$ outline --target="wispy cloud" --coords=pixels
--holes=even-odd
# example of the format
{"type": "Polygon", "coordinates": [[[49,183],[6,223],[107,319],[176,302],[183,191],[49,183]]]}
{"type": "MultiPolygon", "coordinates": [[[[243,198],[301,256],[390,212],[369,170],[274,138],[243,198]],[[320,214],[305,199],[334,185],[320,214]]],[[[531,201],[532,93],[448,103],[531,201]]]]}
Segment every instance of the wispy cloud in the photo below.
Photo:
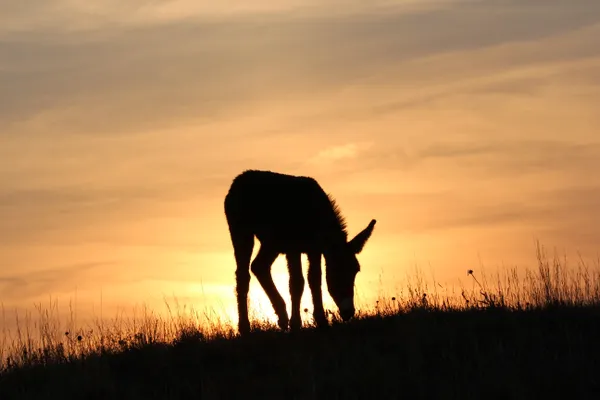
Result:
{"type": "Polygon", "coordinates": [[[315,156],[309,159],[308,162],[319,167],[327,167],[340,162],[353,162],[362,152],[367,151],[370,145],[369,143],[347,143],[347,144],[331,146],[317,152],[315,156]]]}
{"type": "MultiPolygon", "coordinates": [[[[109,27],[75,35],[65,35],[59,32],[43,32],[5,38],[0,44],[4,57],[0,79],[4,82],[0,105],[3,132],[53,131],[106,134],[142,131],[163,126],[172,126],[185,120],[212,121],[274,97],[291,98],[317,94],[364,82],[392,66],[402,69],[402,64],[423,57],[541,39],[572,32],[599,23],[598,3],[589,0],[568,3],[555,1],[544,3],[543,12],[528,3],[500,2],[458,2],[447,7],[421,12],[359,13],[348,15],[279,14],[275,17],[253,13],[210,19],[188,20],[134,28],[109,27]]],[[[128,11],[109,2],[102,8],[129,15],[128,11]]],[[[75,2],[67,4],[67,9],[90,8],[75,2]]],[[[161,6],[153,2],[138,2],[136,7],[161,6]]],[[[582,51],[597,49],[591,41],[582,51]]],[[[63,9],[59,2],[53,9],[63,9]]]]}
{"type": "Polygon", "coordinates": [[[0,276],[0,282],[1,294],[0,301],[5,302],[12,302],[16,300],[24,300],[34,296],[38,296],[50,292],[57,293],[73,291],[78,286],[84,286],[91,284],[89,274],[100,269],[108,270],[115,265],[115,261],[100,261],[96,262],[90,262],[67,265],[61,265],[46,269],[34,269],[33,271],[16,273],[4,272],[0,276]]]}

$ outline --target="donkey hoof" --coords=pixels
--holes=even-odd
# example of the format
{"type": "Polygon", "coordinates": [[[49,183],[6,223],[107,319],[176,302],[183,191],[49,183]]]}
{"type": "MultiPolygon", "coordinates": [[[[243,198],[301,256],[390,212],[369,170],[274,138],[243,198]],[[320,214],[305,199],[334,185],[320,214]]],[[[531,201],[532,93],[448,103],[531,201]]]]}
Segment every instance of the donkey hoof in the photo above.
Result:
{"type": "Polygon", "coordinates": [[[239,323],[238,329],[240,336],[245,336],[249,334],[250,332],[250,326],[249,322],[247,323],[239,323]]]}
{"type": "Polygon", "coordinates": [[[290,326],[291,330],[300,330],[301,328],[302,323],[300,319],[292,319],[290,322],[290,326]]]}
{"type": "Polygon", "coordinates": [[[322,316],[318,316],[314,318],[315,325],[319,328],[325,328],[329,327],[329,322],[327,318],[323,315],[322,316]]]}
{"type": "Polygon", "coordinates": [[[286,330],[288,329],[289,325],[289,320],[286,316],[286,318],[279,318],[278,323],[279,328],[285,331],[286,330]]]}

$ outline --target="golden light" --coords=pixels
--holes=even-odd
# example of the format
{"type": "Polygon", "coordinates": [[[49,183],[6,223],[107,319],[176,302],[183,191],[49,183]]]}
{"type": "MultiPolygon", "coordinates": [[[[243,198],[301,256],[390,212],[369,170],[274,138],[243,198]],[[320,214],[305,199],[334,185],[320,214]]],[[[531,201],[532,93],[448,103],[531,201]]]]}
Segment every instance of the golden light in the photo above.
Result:
{"type": "MultiPolygon", "coordinates": [[[[251,318],[260,319],[273,323],[277,323],[277,317],[269,300],[268,297],[254,276],[252,276],[251,280],[249,296],[249,306],[251,318]]],[[[274,263],[272,267],[272,274],[275,285],[286,303],[288,314],[291,318],[291,298],[289,288],[289,276],[287,268],[287,262],[285,256],[279,256],[274,263]]],[[[311,323],[313,307],[311,293],[306,278],[308,262],[304,254],[302,258],[303,271],[305,279],[305,285],[300,307],[303,323],[311,323]]],[[[336,310],[335,306],[327,291],[325,280],[323,274],[323,279],[322,288],[324,305],[325,309],[336,310]]]]}

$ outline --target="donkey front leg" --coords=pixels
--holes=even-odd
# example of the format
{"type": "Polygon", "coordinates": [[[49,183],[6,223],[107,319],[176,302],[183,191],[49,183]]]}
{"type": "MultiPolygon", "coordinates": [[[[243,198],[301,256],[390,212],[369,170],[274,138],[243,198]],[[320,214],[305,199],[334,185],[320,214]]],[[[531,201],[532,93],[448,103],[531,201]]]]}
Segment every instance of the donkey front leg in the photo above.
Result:
{"type": "Polygon", "coordinates": [[[320,252],[313,254],[308,254],[309,267],[308,272],[308,281],[312,296],[313,302],[313,314],[315,322],[318,327],[325,327],[329,325],[323,306],[321,283],[322,285],[321,256],[320,252]]]}
{"type": "Polygon", "coordinates": [[[281,329],[286,330],[288,329],[289,319],[284,301],[277,289],[272,278],[271,271],[271,267],[278,255],[278,253],[269,250],[262,245],[251,266],[251,270],[257,278],[263,289],[267,295],[278,317],[278,324],[281,329]]]}
{"type": "Polygon", "coordinates": [[[238,329],[241,336],[250,332],[250,326],[248,312],[248,296],[250,280],[250,263],[254,242],[252,234],[247,234],[243,232],[238,232],[232,229],[231,238],[233,243],[236,263],[236,289],[238,312],[238,329]]]}
{"type": "Polygon", "coordinates": [[[300,305],[305,283],[302,272],[301,257],[301,253],[295,253],[291,254],[287,254],[288,267],[289,273],[289,284],[291,299],[291,316],[290,325],[291,329],[296,330],[301,328],[302,322],[300,310],[300,305]]]}

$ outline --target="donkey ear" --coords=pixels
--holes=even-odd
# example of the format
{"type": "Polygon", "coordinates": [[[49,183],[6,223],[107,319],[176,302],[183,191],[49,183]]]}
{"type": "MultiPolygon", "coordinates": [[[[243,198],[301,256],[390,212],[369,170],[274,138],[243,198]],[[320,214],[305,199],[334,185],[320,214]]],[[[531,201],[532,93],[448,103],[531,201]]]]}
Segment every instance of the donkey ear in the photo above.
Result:
{"type": "Polygon", "coordinates": [[[355,254],[359,254],[362,250],[365,244],[370,237],[374,229],[376,222],[374,218],[369,224],[367,228],[366,228],[354,237],[348,244],[350,248],[355,254]]]}

